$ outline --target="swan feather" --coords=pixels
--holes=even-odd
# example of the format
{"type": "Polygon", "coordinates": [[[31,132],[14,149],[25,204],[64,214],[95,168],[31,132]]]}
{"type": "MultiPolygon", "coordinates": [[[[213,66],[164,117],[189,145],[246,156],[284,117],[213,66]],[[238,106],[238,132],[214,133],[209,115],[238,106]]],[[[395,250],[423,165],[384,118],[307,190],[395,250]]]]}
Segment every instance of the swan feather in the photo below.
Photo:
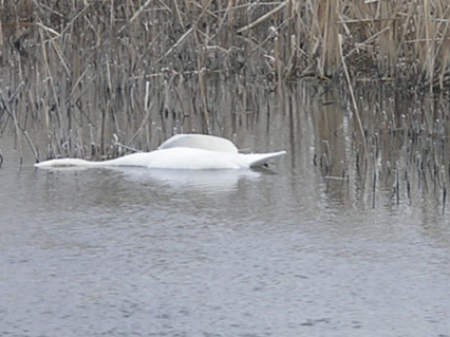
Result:
{"type": "Polygon", "coordinates": [[[173,136],[164,142],[159,146],[159,149],[166,149],[178,147],[184,147],[201,149],[222,152],[236,153],[239,151],[236,147],[232,142],[227,139],[215,136],[210,135],[196,134],[180,134],[173,136]]]}
{"type": "Polygon", "coordinates": [[[222,138],[212,136],[200,135],[179,135],[179,137],[175,136],[163,143],[157,150],[149,152],[139,152],[123,156],[115,159],[102,161],[90,161],[74,158],[53,159],[34,164],[36,167],[43,168],[86,167],[143,167],[159,169],[178,169],[197,170],[220,169],[234,169],[251,168],[263,165],[270,160],[284,155],[287,151],[282,151],[270,153],[251,153],[249,154],[239,153],[234,144],[227,140],[222,138]]]}

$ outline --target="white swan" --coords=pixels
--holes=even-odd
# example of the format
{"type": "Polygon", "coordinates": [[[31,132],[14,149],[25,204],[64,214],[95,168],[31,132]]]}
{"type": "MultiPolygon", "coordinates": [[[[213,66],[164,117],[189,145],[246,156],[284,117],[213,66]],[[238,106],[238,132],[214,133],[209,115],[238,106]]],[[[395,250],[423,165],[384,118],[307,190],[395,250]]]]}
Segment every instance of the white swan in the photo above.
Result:
{"type": "Polygon", "coordinates": [[[252,153],[248,154],[240,153],[234,144],[226,139],[214,136],[197,134],[180,134],[172,137],[160,145],[157,150],[149,152],[140,152],[123,156],[115,159],[103,161],[89,161],[81,159],[69,158],[48,160],[35,164],[36,167],[43,168],[68,167],[142,167],[164,169],[187,169],[191,170],[220,169],[240,169],[251,168],[264,165],[269,160],[284,155],[287,151],[282,151],[270,153],[252,153]]]}

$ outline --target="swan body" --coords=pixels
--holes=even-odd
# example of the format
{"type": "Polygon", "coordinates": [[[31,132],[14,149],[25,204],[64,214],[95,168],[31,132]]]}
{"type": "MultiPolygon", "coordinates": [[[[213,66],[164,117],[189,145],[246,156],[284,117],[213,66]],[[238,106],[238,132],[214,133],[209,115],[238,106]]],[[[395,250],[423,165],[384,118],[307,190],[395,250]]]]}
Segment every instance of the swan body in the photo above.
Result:
{"type": "Polygon", "coordinates": [[[226,139],[214,136],[194,134],[180,134],[172,137],[160,145],[157,150],[149,152],[140,152],[123,156],[115,159],[103,161],[90,161],[74,158],[55,159],[36,163],[35,166],[41,168],[68,167],[142,167],[160,169],[177,169],[198,170],[221,169],[240,169],[251,168],[263,165],[269,160],[283,155],[287,152],[283,151],[268,153],[254,153],[248,154],[240,153],[233,143],[226,139]]]}
{"type": "Polygon", "coordinates": [[[179,134],[171,137],[160,145],[158,149],[165,149],[177,147],[184,147],[197,148],[219,152],[223,152],[238,153],[238,149],[232,142],[227,139],[220,137],[208,135],[196,134],[179,134]]]}

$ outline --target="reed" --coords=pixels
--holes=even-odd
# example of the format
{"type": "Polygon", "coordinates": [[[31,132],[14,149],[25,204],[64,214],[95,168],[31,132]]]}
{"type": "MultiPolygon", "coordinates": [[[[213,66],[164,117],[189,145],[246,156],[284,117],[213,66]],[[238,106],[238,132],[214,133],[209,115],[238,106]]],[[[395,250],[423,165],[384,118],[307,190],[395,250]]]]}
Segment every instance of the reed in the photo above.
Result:
{"type": "Polygon", "coordinates": [[[312,163],[320,170],[330,195],[339,202],[352,203],[367,207],[414,205],[422,204],[433,205],[437,212],[446,212],[448,200],[447,193],[450,170],[450,143],[447,135],[450,126],[448,120],[448,97],[425,98],[416,92],[398,95],[393,88],[381,90],[377,93],[376,86],[366,83],[354,87],[354,95],[362,98],[361,120],[366,136],[369,161],[362,154],[363,143],[358,140],[359,132],[358,122],[354,118],[348,127],[348,116],[335,116],[343,113],[338,107],[340,99],[344,97],[343,105],[351,110],[351,99],[343,95],[344,88],[334,93],[336,103],[332,106],[308,106],[304,108],[311,111],[310,118],[307,112],[299,112],[302,123],[308,124],[308,118],[312,119],[315,132],[312,163]],[[342,177],[348,180],[348,184],[337,183],[342,177]]]}
{"type": "MultiPolygon", "coordinates": [[[[210,115],[207,89],[210,78],[219,73],[229,76],[261,77],[269,80],[275,76],[278,82],[305,77],[330,78],[338,79],[347,72],[352,79],[363,78],[389,80],[403,87],[420,86],[432,91],[445,89],[448,83],[449,39],[448,24],[450,4],[445,0],[399,1],[393,2],[340,0],[255,2],[242,0],[216,1],[145,1],[141,0],[60,2],[55,0],[22,0],[1,3],[0,47],[4,64],[3,72],[9,72],[8,79],[2,84],[15,89],[26,77],[27,83],[22,94],[29,92],[24,109],[31,110],[35,119],[43,120],[57,148],[70,130],[87,121],[96,126],[96,141],[102,154],[113,133],[122,136],[119,124],[130,119],[123,117],[133,111],[133,119],[143,119],[147,114],[138,96],[145,93],[145,81],[151,81],[151,98],[167,98],[161,88],[168,73],[188,79],[195,75],[197,90],[193,101],[201,103],[200,113],[205,123],[205,131],[210,131],[210,115]],[[124,100],[124,94],[132,94],[129,100],[124,100]]],[[[154,104],[154,110],[161,109],[161,104],[154,104]]],[[[140,121],[134,121],[134,125],[140,125],[140,121]]],[[[161,113],[153,110],[151,115],[161,113]]]]}

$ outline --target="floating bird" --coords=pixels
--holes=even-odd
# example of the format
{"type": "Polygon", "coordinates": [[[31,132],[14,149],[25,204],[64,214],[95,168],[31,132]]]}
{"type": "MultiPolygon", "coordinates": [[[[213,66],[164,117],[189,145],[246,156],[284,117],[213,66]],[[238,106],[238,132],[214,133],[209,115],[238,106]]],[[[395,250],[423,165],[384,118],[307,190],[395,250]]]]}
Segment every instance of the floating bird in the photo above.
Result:
{"type": "Polygon", "coordinates": [[[198,170],[221,169],[247,169],[265,165],[270,160],[286,154],[286,151],[281,151],[269,153],[240,153],[234,144],[229,140],[219,137],[209,135],[195,134],[179,134],[170,138],[160,145],[157,150],[149,152],[139,152],[123,156],[115,159],[103,161],[90,161],[74,158],[53,159],[34,164],[39,168],[78,167],[142,167],[158,169],[175,169],[198,170]]]}

